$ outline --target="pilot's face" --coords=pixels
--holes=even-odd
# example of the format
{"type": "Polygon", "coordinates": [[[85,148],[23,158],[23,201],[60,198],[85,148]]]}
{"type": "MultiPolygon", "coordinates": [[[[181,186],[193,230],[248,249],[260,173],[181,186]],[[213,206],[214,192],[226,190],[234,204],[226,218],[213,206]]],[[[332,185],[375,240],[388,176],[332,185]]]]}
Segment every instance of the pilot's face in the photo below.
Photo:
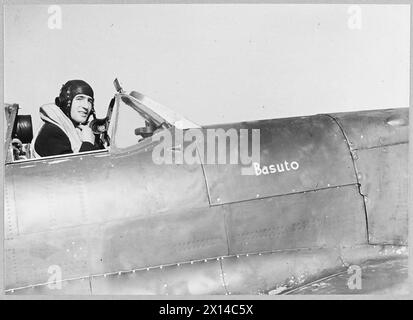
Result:
{"type": "Polygon", "coordinates": [[[87,120],[92,108],[93,100],[91,97],[83,94],[79,94],[74,97],[72,101],[71,109],[70,114],[73,121],[79,123],[79,124],[83,123],[87,120]]]}

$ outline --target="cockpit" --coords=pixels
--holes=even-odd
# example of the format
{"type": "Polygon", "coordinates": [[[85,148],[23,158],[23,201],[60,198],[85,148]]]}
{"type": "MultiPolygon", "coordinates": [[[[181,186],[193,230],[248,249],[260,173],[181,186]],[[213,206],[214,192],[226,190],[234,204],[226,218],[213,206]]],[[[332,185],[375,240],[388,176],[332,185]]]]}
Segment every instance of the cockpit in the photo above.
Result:
{"type": "MultiPolygon", "coordinates": [[[[95,117],[88,124],[97,138],[105,148],[102,150],[91,152],[106,152],[111,149],[119,151],[128,150],[138,145],[143,141],[148,139],[162,130],[167,130],[174,127],[182,130],[192,128],[200,128],[200,126],[185,118],[179,114],[156,102],[135,90],[126,94],[116,78],[114,84],[116,91],[108,106],[107,110],[106,117],[100,119],[95,117]]],[[[34,157],[31,146],[33,140],[32,115],[18,115],[19,107],[17,104],[7,104],[5,107],[5,122],[7,130],[6,134],[5,145],[6,163],[17,162],[39,159],[38,157],[34,157]]],[[[51,157],[42,157],[42,159],[51,157]]]]}

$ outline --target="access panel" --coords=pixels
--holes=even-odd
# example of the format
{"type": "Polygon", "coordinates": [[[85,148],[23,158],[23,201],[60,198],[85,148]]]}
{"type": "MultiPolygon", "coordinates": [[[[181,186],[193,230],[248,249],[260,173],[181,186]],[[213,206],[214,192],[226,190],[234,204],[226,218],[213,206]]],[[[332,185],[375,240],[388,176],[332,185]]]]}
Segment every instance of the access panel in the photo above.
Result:
{"type": "MultiPolygon", "coordinates": [[[[231,130],[235,130],[241,137],[241,129],[249,129],[249,149],[252,153],[253,147],[252,129],[259,129],[260,143],[259,141],[260,157],[259,162],[250,163],[250,174],[245,174],[246,165],[240,161],[236,164],[230,164],[228,160],[226,164],[212,163],[208,163],[208,159],[204,157],[204,167],[211,205],[215,205],[288,194],[352,184],[357,182],[350,152],[347,143],[339,126],[331,117],[323,115],[291,118],[248,122],[237,124],[229,124],[205,128],[210,130],[220,128],[221,132],[217,131],[217,135],[221,138],[231,130]]],[[[229,155],[242,143],[236,145],[227,138],[226,143],[228,159],[230,159],[229,155]]],[[[204,149],[211,146],[204,145],[204,149]]]]}

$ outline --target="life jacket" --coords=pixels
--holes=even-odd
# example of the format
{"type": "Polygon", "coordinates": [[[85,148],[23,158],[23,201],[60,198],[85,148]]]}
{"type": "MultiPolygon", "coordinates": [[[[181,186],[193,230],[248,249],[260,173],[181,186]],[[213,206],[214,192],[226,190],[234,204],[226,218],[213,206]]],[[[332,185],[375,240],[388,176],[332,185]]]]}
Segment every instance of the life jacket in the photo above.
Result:
{"type": "MultiPolygon", "coordinates": [[[[80,136],[80,129],[75,127],[72,122],[63,112],[59,107],[54,104],[47,104],[39,107],[40,117],[44,122],[48,122],[53,124],[59,127],[66,135],[69,139],[73,153],[79,152],[82,142],[80,136]]],[[[36,151],[34,147],[36,142],[37,137],[40,131],[39,131],[33,141],[31,145],[32,156],[37,158],[41,157],[36,151]]]]}

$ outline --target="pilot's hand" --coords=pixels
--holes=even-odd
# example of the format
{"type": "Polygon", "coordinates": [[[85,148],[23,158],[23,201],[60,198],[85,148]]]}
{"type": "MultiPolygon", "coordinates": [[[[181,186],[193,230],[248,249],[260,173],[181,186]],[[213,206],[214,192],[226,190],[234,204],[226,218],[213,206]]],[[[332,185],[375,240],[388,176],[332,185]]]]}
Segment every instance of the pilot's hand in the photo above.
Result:
{"type": "Polygon", "coordinates": [[[87,125],[80,125],[78,126],[81,131],[81,138],[82,142],[89,142],[93,144],[95,143],[95,136],[93,133],[91,128],[87,125]]]}

